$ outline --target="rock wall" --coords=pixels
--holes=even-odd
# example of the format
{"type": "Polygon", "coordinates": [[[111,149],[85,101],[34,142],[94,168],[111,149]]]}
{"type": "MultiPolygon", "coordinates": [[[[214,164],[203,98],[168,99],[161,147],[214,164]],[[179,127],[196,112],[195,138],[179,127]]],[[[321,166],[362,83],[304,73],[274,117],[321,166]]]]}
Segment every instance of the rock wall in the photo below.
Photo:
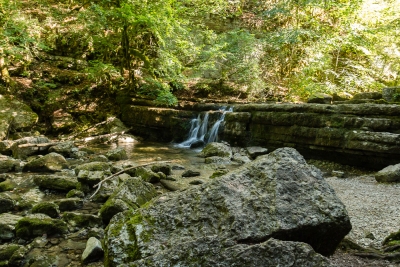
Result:
{"type": "MultiPolygon", "coordinates": [[[[368,104],[341,104],[337,105],[321,104],[243,104],[234,106],[234,112],[226,114],[224,126],[220,132],[220,137],[233,145],[245,146],[250,145],[259,145],[271,149],[282,147],[293,147],[309,158],[319,158],[331,160],[351,165],[356,165],[376,169],[400,162],[400,106],[396,105],[368,104]]],[[[121,119],[130,126],[134,134],[159,140],[168,141],[174,140],[179,141],[184,139],[190,129],[190,120],[196,117],[197,113],[209,110],[216,110],[222,105],[212,104],[201,104],[181,103],[176,109],[158,108],[135,105],[126,107],[121,119]]]]}

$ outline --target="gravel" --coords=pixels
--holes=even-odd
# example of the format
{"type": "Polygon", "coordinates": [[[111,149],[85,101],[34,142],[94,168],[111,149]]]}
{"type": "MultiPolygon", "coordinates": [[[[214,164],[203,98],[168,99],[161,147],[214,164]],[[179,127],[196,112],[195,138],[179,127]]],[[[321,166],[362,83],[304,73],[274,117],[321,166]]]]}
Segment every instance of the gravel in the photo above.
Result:
{"type": "MultiPolygon", "coordinates": [[[[330,177],[325,179],[332,187],[335,191],[337,195],[345,205],[351,220],[352,230],[346,237],[351,239],[363,247],[381,248],[382,241],[391,233],[400,230],[400,184],[381,184],[376,182],[374,177],[370,174],[347,178],[330,177]]],[[[333,266],[400,266],[400,265],[384,261],[363,259],[338,251],[331,258],[333,266]]]]}

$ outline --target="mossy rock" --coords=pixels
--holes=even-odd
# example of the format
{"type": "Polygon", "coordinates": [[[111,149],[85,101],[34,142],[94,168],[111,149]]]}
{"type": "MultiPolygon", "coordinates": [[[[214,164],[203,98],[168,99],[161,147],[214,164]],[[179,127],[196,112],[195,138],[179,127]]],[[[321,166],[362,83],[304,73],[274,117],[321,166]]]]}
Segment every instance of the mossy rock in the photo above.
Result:
{"type": "Polygon", "coordinates": [[[61,212],[66,211],[76,210],[82,208],[83,204],[83,200],[79,198],[67,198],[65,199],[60,199],[53,201],[58,205],[61,212]]]}
{"type": "Polygon", "coordinates": [[[330,95],[323,93],[316,93],[312,95],[311,95],[307,101],[307,103],[312,103],[327,104],[331,104],[333,97],[330,95]]]}
{"type": "Polygon", "coordinates": [[[92,162],[84,164],[83,164],[76,167],[75,170],[76,175],[78,175],[81,170],[92,171],[110,171],[111,167],[111,164],[106,162],[92,162]]]}
{"type": "Polygon", "coordinates": [[[201,151],[201,156],[206,157],[204,158],[215,156],[226,158],[231,158],[232,156],[232,152],[231,148],[227,145],[221,143],[213,142],[208,144],[207,144],[205,148],[201,151]]]}
{"type": "Polygon", "coordinates": [[[0,192],[9,191],[13,191],[16,186],[16,184],[9,179],[6,180],[0,183],[0,192]]]}
{"type": "Polygon", "coordinates": [[[60,211],[58,205],[54,203],[50,202],[43,202],[38,204],[32,208],[32,213],[38,213],[45,214],[52,218],[56,218],[59,217],[60,211]]]}
{"type": "Polygon", "coordinates": [[[393,245],[397,243],[400,243],[400,229],[399,231],[392,233],[388,236],[386,237],[382,243],[383,246],[388,245],[393,245]]]}
{"type": "Polygon", "coordinates": [[[25,217],[18,222],[15,228],[16,232],[16,236],[23,239],[30,239],[41,236],[46,233],[48,236],[67,233],[68,230],[67,225],[63,220],[53,219],[46,215],[42,214],[33,214],[25,217]]]}
{"type": "Polygon", "coordinates": [[[0,173],[4,173],[14,171],[17,166],[19,166],[20,162],[21,161],[15,160],[15,159],[3,156],[0,156],[0,173]]]}
{"type": "Polygon", "coordinates": [[[0,245],[0,261],[7,261],[12,257],[13,253],[21,247],[20,245],[14,244],[6,244],[4,245],[0,245]]]}
{"type": "Polygon", "coordinates": [[[156,173],[149,169],[142,167],[138,167],[140,168],[137,168],[135,173],[136,175],[136,176],[140,177],[146,182],[152,183],[156,183],[160,181],[160,176],[156,173]]]}
{"type": "Polygon", "coordinates": [[[37,175],[36,177],[35,175],[33,180],[35,184],[41,188],[51,189],[52,190],[63,191],[67,192],[73,189],[76,189],[78,185],[78,181],[76,177],[65,176],[51,175],[37,175]]]}
{"type": "Polygon", "coordinates": [[[128,159],[128,157],[125,149],[121,147],[119,147],[117,148],[107,152],[106,155],[106,157],[110,160],[115,161],[124,160],[128,159]]]}
{"type": "Polygon", "coordinates": [[[130,206],[120,199],[108,199],[102,206],[99,212],[103,222],[107,225],[110,221],[112,217],[118,213],[128,210],[129,210],[130,206]]]}
{"type": "Polygon", "coordinates": [[[170,175],[172,171],[172,168],[170,164],[156,164],[151,166],[151,170],[156,173],[161,172],[165,174],[166,175],[170,175]]]}
{"type": "Polygon", "coordinates": [[[16,201],[10,197],[7,193],[0,193],[0,213],[8,212],[13,210],[16,204],[16,201]]]}
{"type": "Polygon", "coordinates": [[[60,171],[63,169],[67,168],[67,163],[66,159],[61,155],[53,152],[34,160],[30,161],[23,167],[23,171],[42,172],[55,172],[60,171]]]}
{"type": "Polygon", "coordinates": [[[102,225],[102,221],[100,217],[95,215],[88,214],[84,214],[73,212],[65,212],[62,217],[64,221],[65,221],[70,225],[74,227],[97,227],[102,225]]]}
{"type": "Polygon", "coordinates": [[[230,171],[227,170],[218,170],[214,172],[210,177],[210,179],[213,179],[221,176],[224,175],[230,171]]]}
{"type": "Polygon", "coordinates": [[[85,193],[84,192],[77,189],[73,189],[69,191],[66,195],[67,198],[83,198],[85,197],[85,193]]]}

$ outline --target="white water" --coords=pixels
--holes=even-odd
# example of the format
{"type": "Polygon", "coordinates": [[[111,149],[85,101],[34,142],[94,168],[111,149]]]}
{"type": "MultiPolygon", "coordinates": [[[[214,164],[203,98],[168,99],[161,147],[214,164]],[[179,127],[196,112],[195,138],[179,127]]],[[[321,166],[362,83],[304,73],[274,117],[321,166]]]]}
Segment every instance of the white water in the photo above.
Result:
{"type": "Polygon", "coordinates": [[[229,108],[227,111],[225,107],[220,109],[221,115],[211,128],[212,129],[208,130],[209,126],[209,112],[206,112],[202,119],[200,113],[197,118],[191,121],[191,126],[188,139],[181,143],[176,145],[179,147],[188,148],[194,143],[198,141],[202,141],[206,144],[212,142],[218,141],[218,132],[220,125],[224,120],[226,112],[232,112],[234,108],[229,108]]]}

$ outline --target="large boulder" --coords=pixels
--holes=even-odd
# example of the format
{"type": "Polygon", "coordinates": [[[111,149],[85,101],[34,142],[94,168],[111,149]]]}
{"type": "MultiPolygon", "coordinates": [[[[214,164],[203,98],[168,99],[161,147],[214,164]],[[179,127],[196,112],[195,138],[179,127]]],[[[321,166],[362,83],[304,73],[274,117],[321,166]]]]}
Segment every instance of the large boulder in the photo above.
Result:
{"type": "Polygon", "coordinates": [[[397,165],[390,165],[376,173],[375,176],[376,181],[381,182],[400,182],[400,164],[395,164],[397,165]]]}
{"type": "Polygon", "coordinates": [[[228,145],[221,143],[213,142],[208,144],[207,144],[201,152],[201,156],[206,157],[204,158],[215,156],[229,158],[233,157],[232,156],[232,150],[228,145]]]}
{"type": "Polygon", "coordinates": [[[23,171],[42,172],[58,172],[67,167],[67,163],[66,159],[61,155],[53,152],[44,156],[30,161],[23,167],[23,171]]]}
{"type": "Polygon", "coordinates": [[[136,209],[138,208],[156,196],[157,196],[157,192],[152,184],[145,182],[141,178],[132,177],[134,178],[129,178],[117,188],[107,201],[101,208],[99,213],[104,223],[107,224],[114,215],[120,212],[130,209],[136,209]]]}
{"type": "MultiPolygon", "coordinates": [[[[257,247],[270,238],[307,243],[317,252],[326,255],[332,254],[341,240],[352,229],[345,207],[322,177],[320,171],[313,166],[307,164],[303,157],[293,148],[282,148],[244,165],[240,168],[208,183],[173,194],[163,195],[143,208],[118,214],[110,221],[105,242],[106,256],[108,266],[119,266],[125,263],[138,261],[149,257],[157,258],[161,255],[171,255],[164,260],[169,264],[176,263],[173,255],[167,253],[169,249],[176,250],[182,243],[187,247],[199,245],[198,240],[214,236],[220,249],[216,250],[216,257],[227,261],[226,267],[231,263],[225,256],[225,251],[235,249],[235,244],[244,244],[246,248],[257,251],[257,247]],[[127,250],[131,253],[120,253],[127,250]]],[[[199,262],[198,266],[209,266],[206,259],[210,255],[201,253],[193,258],[199,262]]],[[[254,253],[254,262],[261,261],[265,255],[254,253]]]]}
{"type": "Polygon", "coordinates": [[[30,129],[38,120],[38,115],[31,110],[28,106],[12,98],[12,97],[0,95],[0,140],[2,140],[6,137],[11,127],[14,130],[21,130],[30,129]]]}

